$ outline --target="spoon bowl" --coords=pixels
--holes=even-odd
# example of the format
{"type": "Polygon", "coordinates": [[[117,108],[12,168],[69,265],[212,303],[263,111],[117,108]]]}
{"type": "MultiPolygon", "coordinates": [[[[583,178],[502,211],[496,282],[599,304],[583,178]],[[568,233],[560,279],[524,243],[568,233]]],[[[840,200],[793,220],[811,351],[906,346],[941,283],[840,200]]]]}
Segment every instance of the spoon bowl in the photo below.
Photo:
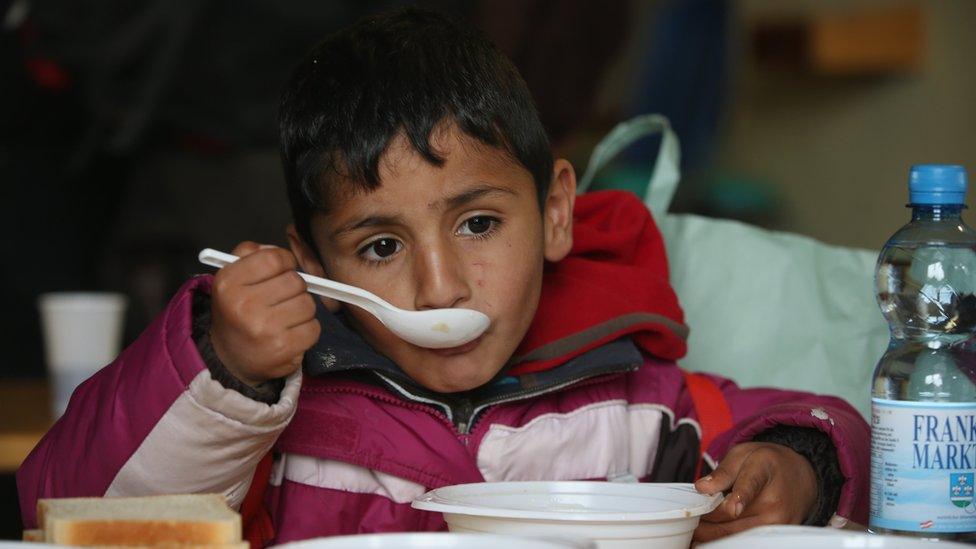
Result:
{"type": "MultiPolygon", "coordinates": [[[[484,314],[473,309],[453,308],[414,311],[397,308],[374,294],[360,288],[299,272],[308,286],[308,292],[357,306],[374,315],[388,329],[402,339],[417,346],[434,349],[442,349],[458,347],[478,338],[490,326],[490,319],[484,314]]],[[[200,263],[220,268],[239,260],[236,256],[208,248],[199,252],[200,263]]]]}
{"type": "Polygon", "coordinates": [[[419,346],[435,349],[453,348],[477,339],[488,328],[490,321],[488,317],[479,311],[457,308],[449,309],[432,309],[420,311],[400,311],[407,314],[390,315],[380,319],[386,327],[403,339],[419,346]]]}

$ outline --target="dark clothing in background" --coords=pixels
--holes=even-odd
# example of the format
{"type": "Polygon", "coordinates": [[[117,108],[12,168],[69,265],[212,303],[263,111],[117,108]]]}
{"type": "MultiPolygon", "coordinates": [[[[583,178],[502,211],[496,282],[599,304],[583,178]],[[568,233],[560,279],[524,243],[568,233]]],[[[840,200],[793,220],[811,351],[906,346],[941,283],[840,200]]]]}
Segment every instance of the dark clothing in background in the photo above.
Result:
{"type": "Polygon", "coordinates": [[[513,60],[533,95],[543,123],[552,141],[556,143],[589,122],[605,70],[624,46],[631,24],[632,4],[626,0],[595,2],[591,0],[502,0],[480,2],[475,10],[474,21],[497,46],[513,60]]]}

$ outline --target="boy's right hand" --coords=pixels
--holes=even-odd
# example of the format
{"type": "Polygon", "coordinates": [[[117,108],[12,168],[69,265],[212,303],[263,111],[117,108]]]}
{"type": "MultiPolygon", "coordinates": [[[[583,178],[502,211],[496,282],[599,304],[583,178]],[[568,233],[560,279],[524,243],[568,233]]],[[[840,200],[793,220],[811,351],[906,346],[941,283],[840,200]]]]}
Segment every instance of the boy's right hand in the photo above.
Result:
{"type": "Polygon", "coordinates": [[[234,263],[221,268],[214,277],[211,302],[212,318],[210,337],[215,352],[228,371],[240,380],[253,386],[292,374],[301,367],[303,355],[318,339],[322,327],[315,317],[316,307],[313,296],[307,292],[307,286],[296,270],[297,260],[290,251],[279,247],[263,246],[253,242],[242,242],[232,252],[241,258],[234,263]]]}

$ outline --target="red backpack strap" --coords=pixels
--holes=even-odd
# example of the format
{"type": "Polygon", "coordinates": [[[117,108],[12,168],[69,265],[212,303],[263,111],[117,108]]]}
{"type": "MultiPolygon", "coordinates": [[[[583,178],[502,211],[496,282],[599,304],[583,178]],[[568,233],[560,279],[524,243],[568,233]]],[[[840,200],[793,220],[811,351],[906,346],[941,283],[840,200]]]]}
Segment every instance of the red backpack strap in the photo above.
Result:
{"type": "Polygon", "coordinates": [[[697,414],[701,432],[700,451],[695,469],[694,480],[700,477],[705,454],[712,441],[718,436],[733,427],[732,414],[725,397],[716,383],[709,377],[702,374],[683,372],[683,376],[697,414]]]}
{"type": "Polygon", "coordinates": [[[264,505],[264,495],[270,480],[271,471],[273,463],[273,456],[270,452],[262,458],[257,467],[251,484],[241,506],[241,513],[244,539],[249,542],[251,549],[261,549],[269,545],[274,538],[274,526],[270,514],[264,505]]]}

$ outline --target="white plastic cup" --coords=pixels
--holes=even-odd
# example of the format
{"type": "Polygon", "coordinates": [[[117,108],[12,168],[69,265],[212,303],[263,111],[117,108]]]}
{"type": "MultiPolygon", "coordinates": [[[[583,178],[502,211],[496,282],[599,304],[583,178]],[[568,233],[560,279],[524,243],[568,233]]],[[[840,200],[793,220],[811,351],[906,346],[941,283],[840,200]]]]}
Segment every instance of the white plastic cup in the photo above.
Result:
{"type": "Polygon", "coordinates": [[[51,418],[56,419],[64,413],[71,395],[77,386],[115,358],[120,351],[127,299],[123,294],[96,292],[55,292],[40,295],[38,300],[48,373],[51,389],[51,418]]]}

